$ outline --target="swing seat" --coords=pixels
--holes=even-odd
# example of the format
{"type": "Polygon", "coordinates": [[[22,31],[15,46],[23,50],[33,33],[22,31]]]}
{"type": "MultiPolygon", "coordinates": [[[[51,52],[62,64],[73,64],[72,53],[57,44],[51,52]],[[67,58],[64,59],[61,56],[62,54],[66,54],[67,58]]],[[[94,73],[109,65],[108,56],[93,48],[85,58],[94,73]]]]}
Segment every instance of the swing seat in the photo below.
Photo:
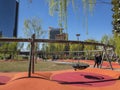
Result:
{"type": "Polygon", "coordinates": [[[78,63],[76,64],[75,64],[72,66],[76,72],[77,69],[82,70],[88,68],[90,66],[88,64],[78,63]]]}

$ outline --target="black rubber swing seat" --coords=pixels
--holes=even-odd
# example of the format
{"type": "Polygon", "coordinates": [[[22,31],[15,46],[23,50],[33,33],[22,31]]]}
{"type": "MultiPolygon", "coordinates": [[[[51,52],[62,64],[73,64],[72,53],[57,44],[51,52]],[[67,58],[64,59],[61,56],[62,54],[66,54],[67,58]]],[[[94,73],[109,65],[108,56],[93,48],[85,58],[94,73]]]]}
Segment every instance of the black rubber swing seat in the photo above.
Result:
{"type": "Polygon", "coordinates": [[[74,68],[75,72],[77,69],[82,70],[88,68],[90,65],[82,63],[76,63],[75,65],[74,63],[72,67],[74,68]]]}

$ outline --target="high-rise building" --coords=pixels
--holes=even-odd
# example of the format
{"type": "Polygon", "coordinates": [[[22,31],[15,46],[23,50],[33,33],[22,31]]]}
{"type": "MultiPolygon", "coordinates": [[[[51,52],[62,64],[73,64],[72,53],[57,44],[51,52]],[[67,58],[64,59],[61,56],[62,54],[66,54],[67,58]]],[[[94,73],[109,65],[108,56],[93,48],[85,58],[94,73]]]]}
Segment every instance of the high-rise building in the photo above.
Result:
{"type": "Polygon", "coordinates": [[[53,39],[53,40],[57,37],[55,36],[61,33],[61,30],[63,30],[63,28],[57,28],[49,27],[49,39],[53,39]]]}
{"type": "Polygon", "coordinates": [[[18,15],[18,11],[19,3],[15,0],[0,0],[0,33],[2,37],[17,37],[17,29],[18,15]]]}

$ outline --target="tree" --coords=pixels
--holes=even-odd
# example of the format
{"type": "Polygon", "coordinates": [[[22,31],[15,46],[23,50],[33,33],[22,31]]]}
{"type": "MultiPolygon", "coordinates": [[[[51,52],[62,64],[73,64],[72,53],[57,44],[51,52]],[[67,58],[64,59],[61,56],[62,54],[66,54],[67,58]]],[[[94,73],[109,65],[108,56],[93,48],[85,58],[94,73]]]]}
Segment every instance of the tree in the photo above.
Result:
{"type": "Polygon", "coordinates": [[[10,51],[10,55],[13,60],[14,58],[17,54],[18,52],[17,48],[18,44],[17,42],[12,42],[8,44],[8,51],[10,51]]]}
{"type": "MultiPolygon", "coordinates": [[[[90,50],[94,50],[98,49],[96,45],[84,45],[84,51],[90,50]]],[[[88,39],[84,41],[88,42],[97,43],[99,42],[93,39],[88,39]]],[[[86,53],[85,53],[88,58],[91,58],[91,56],[95,53],[93,52],[88,52],[86,53]]],[[[92,59],[93,59],[94,58],[92,58],[92,59]]]]}
{"type": "Polygon", "coordinates": [[[31,37],[34,33],[36,38],[41,38],[43,35],[45,31],[42,30],[42,27],[40,18],[37,18],[35,17],[31,19],[26,19],[24,22],[24,27],[25,35],[30,38],[31,38],[31,37]]]}
{"type": "MultiPolygon", "coordinates": [[[[57,12],[59,19],[59,23],[60,27],[63,27],[64,24],[64,26],[67,30],[67,18],[68,14],[67,16],[68,12],[67,14],[68,9],[67,11],[68,5],[72,3],[74,11],[80,10],[78,9],[80,5],[80,2],[82,1],[83,3],[83,5],[85,12],[86,15],[88,13],[86,13],[89,9],[91,11],[93,8],[96,2],[96,0],[53,0],[47,0],[49,5],[49,12],[51,16],[52,14],[52,16],[57,12]]],[[[86,16],[87,19],[87,15],[86,16]]]]}
{"type": "Polygon", "coordinates": [[[106,45],[109,44],[109,36],[105,34],[102,38],[101,41],[101,43],[106,44],[106,45]]]}
{"type": "Polygon", "coordinates": [[[18,51],[17,48],[18,43],[16,42],[3,42],[5,43],[1,43],[1,45],[0,50],[2,55],[3,53],[2,58],[6,59],[10,58],[8,59],[14,59],[14,58],[17,54],[18,51]]]}
{"type": "Polygon", "coordinates": [[[118,33],[114,33],[114,35],[112,36],[104,35],[101,40],[101,43],[105,44],[108,45],[106,44],[113,45],[115,50],[114,50],[117,55],[120,55],[120,50],[119,52],[120,48],[120,35],[119,37],[118,33]]]}
{"type": "Polygon", "coordinates": [[[113,12],[113,16],[112,14],[113,19],[113,23],[112,21],[113,27],[113,33],[120,33],[120,8],[119,10],[120,6],[120,0],[112,0],[112,2],[111,2],[113,6],[112,10],[113,12]]]}
{"type": "MultiPolygon", "coordinates": [[[[24,28],[25,34],[26,36],[30,38],[31,38],[32,35],[35,34],[35,38],[39,39],[42,38],[42,37],[45,33],[46,32],[42,30],[42,27],[40,18],[37,18],[35,17],[31,19],[26,19],[24,22],[24,26],[25,30],[24,28]]],[[[35,43],[35,51],[38,51],[39,49],[39,43],[35,43]]],[[[27,48],[30,49],[30,45],[29,43],[27,48]]]]}
{"type": "MultiPolygon", "coordinates": [[[[96,45],[84,45],[84,50],[96,50],[97,49],[96,45]]],[[[97,43],[99,42],[93,39],[88,39],[84,41],[87,42],[97,43]]]]}
{"type": "MultiPolygon", "coordinates": [[[[45,51],[46,53],[57,54],[61,52],[65,51],[65,44],[55,43],[50,43],[46,45],[45,48],[46,48],[45,51]]],[[[42,50],[44,50],[43,47],[42,50]]]]}
{"type": "Polygon", "coordinates": [[[105,44],[108,45],[106,44],[110,45],[114,45],[115,47],[115,39],[114,41],[115,37],[114,36],[108,35],[104,34],[106,35],[103,35],[101,39],[101,43],[105,44]]]}
{"type": "MultiPolygon", "coordinates": [[[[25,35],[29,38],[31,38],[32,35],[35,34],[35,38],[40,39],[45,33],[46,32],[42,30],[41,21],[39,18],[35,18],[35,17],[31,19],[26,19],[24,22],[24,27],[25,35]]],[[[37,42],[36,46],[36,50],[39,49],[39,45],[37,42]]],[[[29,48],[29,45],[28,46],[29,48]]]]}
{"type": "Polygon", "coordinates": [[[115,49],[115,53],[120,56],[120,36],[116,33],[115,35],[114,33],[114,38],[115,44],[114,45],[115,49]]]}
{"type": "Polygon", "coordinates": [[[114,46],[115,45],[114,36],[112,35],[113,36],[109,36],[109,44],[114,46]]]}
{"type": "MultiPolygon", "coordinates": [[[[87,26],[87,11],[90,10],[90,12],[93,8],[96,2],[96,0],[48,0],[49,10],[50,15],[53,16],[56,12],[58,14],[59,22],[58,22],[60,27],[62,28],[63,26],[67,31],[67,18],[68,14],[67,16],[68,9],[67,9],[69,4],[71,4],[72,2],[73,8],[74,10],[78,10],[79,6],[78,2],[79,3],[82,1],[84,7],[85,13],[86,28],[87,29],[88,29],[87,26]]],[[[79,47],[80,50],[84,50],[82,49],[81,48],[81,47],[84,48],[84,45],[79,45],[71,46],[70,44],[70,50],[75,50],[77,47],[77,52],[79,47]]]]}

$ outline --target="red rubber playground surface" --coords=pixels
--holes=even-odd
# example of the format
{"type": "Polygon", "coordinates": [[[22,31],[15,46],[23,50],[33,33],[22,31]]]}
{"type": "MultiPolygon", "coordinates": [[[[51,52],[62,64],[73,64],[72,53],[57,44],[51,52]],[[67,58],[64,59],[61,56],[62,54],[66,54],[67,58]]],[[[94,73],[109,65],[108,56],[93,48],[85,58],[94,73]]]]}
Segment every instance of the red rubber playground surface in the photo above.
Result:
{"type": "Polygon", "coordinates": [[[60,83],[61,84],[72,85],[77,86],[81,86],[94,87],[98,87],[111,85],[115,84],[115,80],[117,80],[107,75],[98,74],[94,73],[82,72],[67,72],[65,73],[61,73],[53,76],[52,79],[53,80],[54,80],[60,83]]]}
{"type": "Polygon", "coordinates": [[[86,68],[88,69],[73,71],[75,70],[68,70],[58,71],[40,72],[35,72],[34,75],[33,73],[31,78],[29,78],[27,77],[28,73],[24,72],[20,73],[0,73],[0,90],[120,90],[120,72],[116,71],[102,69],[94,68],[86,68]]]}

